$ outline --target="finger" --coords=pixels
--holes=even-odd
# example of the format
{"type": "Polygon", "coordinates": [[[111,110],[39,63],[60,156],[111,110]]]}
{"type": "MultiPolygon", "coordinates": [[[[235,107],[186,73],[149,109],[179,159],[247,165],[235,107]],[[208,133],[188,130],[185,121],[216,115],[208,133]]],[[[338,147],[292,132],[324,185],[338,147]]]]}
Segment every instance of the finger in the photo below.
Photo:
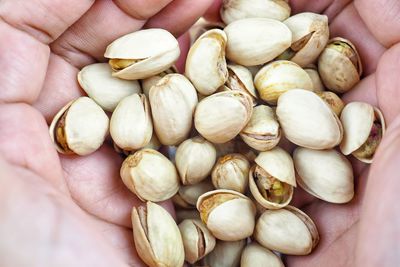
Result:
{"type": "Polygon", "coordinates": [[[303,12],[311,12],[328,15],[330,21],[352,0],[321,0],[317,1],[301,0],[291,0],[290,5],[292,9],[292,14],[295,14],[303,12]]]}
{"type": "Polygon", "coordinates": [[[355,101],[360,101],[369,103],[374,106],[378,107],[379,105],[378,99],[377,97],[376,76],[375,74],[371,74],[365,78],[360,81],[354,88],[345,94],[343,95],[342,99],[347,103],[355,101]]]}
{"type": "Polygon", "coordinates": [[[178,69],[180,73],[184,73],[187,55],[190,48],[190,35],[187,33],[185,33],[178,39],[180,47],[181,53],[179,58],[176,64],[175,64],[178,69]]]}
{"type": "Polygon", "coordinates": [[[220,10],[222,3],[223,0],[214,0],[212,4],[209,8],[204,15],[204,18],[212,22],[219,22],[221,21],[220,14],[220,10]]]}

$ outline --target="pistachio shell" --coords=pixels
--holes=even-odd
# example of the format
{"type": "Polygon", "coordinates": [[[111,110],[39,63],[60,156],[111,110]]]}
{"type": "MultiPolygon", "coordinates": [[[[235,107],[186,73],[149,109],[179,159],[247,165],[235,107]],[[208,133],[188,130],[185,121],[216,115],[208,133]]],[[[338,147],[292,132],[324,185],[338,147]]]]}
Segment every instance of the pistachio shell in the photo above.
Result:
{"type": "Polygon", "coordinates": [[[149,93],[152,86],[157,84],[160,80],[168,74],[179,73],[175,66],[172,66],[172,67],[154,76],[141,80],[141,83],[143,91],[147,98],[149,98],[149,93]]]}
{"type": "Polygon", "coordinates": [[[254,237],[256,241],[266,248],[290,255],[308,255],[318,243],[319,237],[317,229],[310,217],[309,217],[303,212],[296,208],[291,206],[286,207],[278,210],[266,210],[257,221],[254,237]]]}
{"type": "Polygon", "coordinates": [[[107,116],[100,106],[99,106],[91,99],[87,97],[80,97],[70,102],[59,111],[54,118],[49,128],[50,136],[58,152],[64,154],[76,154],[82,156],[90,154],[97,150],[103,143],[108,133],[109,125],[109,120],[107,116]]]}
{"type": "Polygon", "coordinates": [[[238,90],[244,92],[248,94],[252,97],[254,102],[257,97],[256,91],[253,82],[253,77],[250,71],[245,67],[239,65],[235,65],[232,64],[228,65],[228,72],[229,74],[228,79],[226,83],[227,87],[228,87],[233,90],[238,90]]]}
{"type": "Polygon", "coordinates": [[[142,79],[150,77],[162,72],[172,66],[179,57],[180,53],[180,50],[178,42],[174,36],[166,30],[160,29],[147,29],[134,32],[121,37],[110,44],[107,48],[104,56],[112,60],[126,60],[128,63],[126,67],[119,68],[114,71],[113,76],[123,79],[132,80],[142,79]]]}
{"type": "Polygon", "coordinates": [[[252,103],[250,96],[238,91],[226,91],[228,92],[223,92],[212,95],[202,100],[198,105],[195,112],[195,128],[200,134],[208,140],[214,143],[225,143],[235,138],[246,125],[250,119],[253,110],[252,103]]]}
{"type": "Polygon", "coordinates": [[[307,73],[311,79],[313,84],[313,91],[316,92],[316,93],[325,91],[325,87],[317,70],[315,66],[311,67],[309,66],[303,69],[307,72],[307,73]]]}
{"type": "Polygon", "coordinates": [[[343,134],[343,128],[338,118],[324,101],[314,93],[309,91],[298,89],[294,89],[283,94],[279,99],[276,114],[287,139],[293,143],[303,147],[314,149],[326,149],[333,148],[341,142],[343,134]]]}
{"type": "Polygon", "coordinates": [[[203,33],[190,49],[188,53],[185,70],[185,74],[193,84],[199,93],[206,95],[210,95],[216,91],[221,86],[225,83],[228,77],[228,73],[225,56],[225,50],[227,39],[226,33],[219,29],[214,29],[203,33]]]}
{"type": "Polygon", "coordinates": [[[239,266],[240,262],[242,251],[246,245],[246,240],[242,240],[233,242],[229,242],[223,241],[218,240],[216,245],[213,251],[204,258],[203,263],[204,266],[221,267],[235,267],[239,266]]]}
{"type": "Polygon", "coordinates": [[[177,194],[173,197],[173,202],[179,206],[185,208],[194,208],[196,205],[198,198],[203,194],[209,191],[210,191],[214,190],[214,186],[212,184],[209,180],[206,180],[199,183],[192,185],[181,186],[177,194]]]}
{"type": "Polygon", "coordinates": [[[354,197],[354,183],[353,172],[351,164],[342,154],[333,149],[320,151],[303,148],[297,148],[293,154],[295,166],[298,176],[297,182],[307,192],[318,198],[328,202],[341,204],[349,202],[354,197]]]}
{"type": "Polygon", "coordinates": [[[224,30],[227,35],[228,39],[226,55],[228,59],[241,65],[246,66],[251,66],[263,64],[272,60],[290,47],[292,35],[291,32],[286,25],[276,20],[263,18],[251,18],[236,21],[228,25],[224,30]]]}
{"type": "Polygon", "coordinates": [[[168,74],[163,78],[154,86],[150,89],[150,102],[153,120],[155,131],[160,141],[164,145],[177,145],[186,139],[190,132],[192,125],[194,111],[198,101],[195,89],[186,77],[180,74],[168,74]]]}
{"type": "Polygon", "coordinates": [[[202,17],[189,29],[190,41],[190,45],[192,46],[199,37],[206,32],[210,30],[217,29],[221,29],[221,30],[225,27],[225,23],[220,22],[208,21],[202,17]]]}
{"type": "Polygon", "coordinates": [[[136,249],[140,258],[150,267],[172,267],[183,266],[184,260],[184,248],[181,235],[179,229],[171,215],[162,207],[152,202],[147,202],[145,207],[133,207],[132,214],[132,221],[133,235],[136,249]]]}
{"type": "Polygon", "coordinates": [[[270,63],[263,67],[257,74],[254,79],[256,87],[259,93],[261,99],[265,101],[270,104],[276,105],[278,100],[281,95],[289,90],[299,88],[312,91],[313,89],[313,84],[311,79],[307,73],[299,66],[295,63],[290,61],[282,60],[278,60],[270,63]]]}
{"type": "Polygon", "coordinates": [[[241,262],[240,266],[243,267],[284,267],[281,258],[275,254],[271,251],[265,248],[254,242],[247,245],[243,251],[241,257],[241,262]]]}
{"type": "Polygon", "coordinates": [[[248,18],[268,18],[277,20],[282,21],[286,19],[290,16],[291,9],[289,5],[286,1],[282,0],[224,0],[222,4],[220,12],[222,20],[227,24],[231,23],[238,20],[248,18]]]}

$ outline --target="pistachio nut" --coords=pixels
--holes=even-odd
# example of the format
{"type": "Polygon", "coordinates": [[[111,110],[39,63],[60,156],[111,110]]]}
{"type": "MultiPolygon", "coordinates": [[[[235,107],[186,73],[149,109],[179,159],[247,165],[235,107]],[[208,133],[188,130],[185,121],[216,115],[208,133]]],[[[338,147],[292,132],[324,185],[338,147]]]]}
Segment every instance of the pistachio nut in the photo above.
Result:
{"type": "Polygon", "coordinates": [[[302,67],[304,67],[311,63],[314,63],[325,47],[329,39],[329,34],[328,17],[325,15],[321,15],[309,12],[300,13],[290,17],[283,22],[292,32],[292,43],[290,48],[283,53],[282,59],[290,60],[296,63],[302,67]]]}
{"type": "Polygon", "coordinates": [[[193,220],[185,220],[179,224],[179,228],[181,233],[184,247],[185,255],[185,260],[190,263],[193,264],[204,257],[213,250],[216,244],[216,239],[209,231],[203,223],[199,220],[191,219],[193,220]]]}
{"type": "Polygon", "coordinates": [[[150,267],[172,267],[183,266],[185,254],[181,235],[179,229],[171,215],[161,206],[151,202],[147,202],[145,206],[133,207],[132,214],[132,224],[135,247],[140,258],[150,267]]]}
{"type": "Polygon", "coordinates": [[[133,151],[145,147],[151,140],[153,133],[153,127],[148,100],[144,94],[134,94],[124,98],[118,105],[112,115],[110,122],[110,134],[115,144],[121,149],[127,151],[133,151]]]}
{"type": "Polygon", "coordinates": [[[230,60],[244,66],[252,66],[266,63],[274,59],[290,47],[292,39],[292,33],[286,25],[276,20],[264,18],[250,18],[236,21],[228,25],[224,30],[228,38],[226,57],[230,60]]]}
{"type": "Polygon", "coordinates": [[[92,99],[106,111],[113,112],[120,101],[124,98],[135,93],[141,93],[141,87],[138,81],[130,81],[122,80],[112,76],[112,71],[108,63],[96,63],[96,64],[92,64],[85,67],[78,73],[78,81],[81,87],[88,95],[92,99]]]}
{"type": "Polygon", "coordinates": [[[284,60],[280,60],[269,63],[265,66],[259,71],[255,77],[254,82],[261,99],[272,105],[276,105],[278,100],[281,95],[289,90],[299,88],[307,90],[313,91],[313,84],[311,79],[305,70],[303,70],[300,66],[293,62],[284,60]]]}
{"type": "Polygon", "coordinates": [[[127,188],[142,200],[148,200],[156,202],[162,201],[170,198],[178,192],[179,188],[179,178],[174,165],[163,155],[157,151],[150,149],[142,149],[127,157],[124,161],[121,168],[120,173],[122,179],[127,188]]]}
{"type": "Polygon", "coordinates": [[[374,107],[367,103],[357,102],[354,102],[347,104],[343,110],[340,118],[344,129],[344,135],[342,143],[340,144],[340,148],[343,154],[347,155],[351,154],[359,160],[365,163],[372,163],[375,152],[379,145],[386,130],[385,120],[382,113],[378,108],[374,107]]]}
{"type": "Polygon", "coordinates": [[[168,69],[154,76],[141,80],[141,83],[143,91],[147,98],[149,98],[149,93],[152,86],[157,84],[162,78],[169,74],[178,73],[179,73],[176,67],[174,66],[173,66],[168,69]]]}
{"type": "Polygon", "coordinates": [[[176,152],[175,158],[176,166],[180,175],[182,183],[185,185],[190,184],[195,184],[201,181],[207,177],[211,172],[216,160],[216,150],[213,144],[209,142],[200,136],[197,136],[187,140],[180,144],[176,152]]]}
{"type": "Polygon", "coordinates": [[[279,256],[278,256],[268,249],[263,247],[257,243],[253,242],[253,243],[247,245],[243,251],[241,257],[241,262],[240,266],[243,267],[284,267],[283,263],[279,256]]]}
{"type": "Polygon", "coordinates": [[[178,42],[174,36],[166,30],[160,29],[147,29],[134,32],[123,36],[117,39],[108,46],[103,57],[110,59],[109,63],[114,72],[113,71],[113,76],[123,79],[130,80],[144,79],[155,75],[171,67],[177,60],[180,54],[180,50],[178,42]]]}
{"type": "Polygon", "coordinates": [[[317,92],[316,94],[322,98],[328,105],[337,116],[341,116],[340,115],[345,105],[343,101],[339,96],[332,92],[328,91],[323,91],[325,92],[317,92]]]}
{"type": "Polygon", "coordinates": [[[236,138],[225,143],[217,144],[215,144],[216,149],[218,158],[225,155],[235,153],[239,153],[243,155],[251,162],[256,158],[257,154],[254,150],[247,145],[243,140],[237,137],[238,138],[236,138]]]}
{"type": "Polygon", "coordinates": [[[252,116],[249,122],[245,128],[241,131],[240,136],[246,144],[255,149],[259,151],[266,151],[271,149],[276,146],[279,142],[281,137],[281,131],[280,126],[277,120],[276,115],[272,108],[264,105],[261,105],[254,108],[252,116]]]}
{"type": "Polygon", "coordinates": [[[240,258],[243,250],[246,245],[246,240],[243,240],[231,242],[222,241],[218,240],[215,247],[213,251],[204,258],[202,262],[204,266],[217,267],[236,267],[240,265],[240,258]]]}
{"type": "Polygon", "coordinates": [[[286,254],[291,255],[308,255],[315,247],[319,241],[319,236],[318,231],[314,223],[308,215],[296,208],[288,205],[287,207],[277,210],[266,210],[260,217],[257,222],[254,237],[256,241],[266,248],[286,254]]]}
{"type": "Polygon", "coordinates": [[[211,95],[221,86],[225,83],[228,77],[228,73],[225,56],[225,50],[227,41],[227,37],[224,31],[217,29],[213,29],[202,34],[193,45],[188,52],[185,70],[185,74],[193,84],[199,93],[206,95],[211,95]]]}
{"type": "Polygon", "coordinates": [[[277,20],[282,21],[286,19],[290,16],[291,9],[287,1],[283,0],[223,0],[220,12],[221,18],[227,25],[233,22],[241,19],[250,18],[268,18],[277,20]]]}
{"type": "Polygon", "coordinates": [[[175,145],[179,144],[186,139],[189,134],[192,127],[193,114],[198,101],[196,91],[194,87],[186,77],[180,74],[169,74],[164,77],[155,85],[150,89],[150,102],[154,127],[156,133],[160,141],[164,145],[175,145]]]}
{"type": "Polygon", "coordinates": [[[225,92],[217,93],[203,99],[197,106],[194,117],[195,127],[200,134],[208,140],[214,143],[224,143],[229,141],[236,137],[247,124],[251,117],[253,108],[253,104],[250,95],[238,91],[229,91],[225,92]]]}
{"type": "Polygon", "coordinates": [[[333,149],[327,150],[315,150],[304,148],[297,148],[295,151],[293,156],[295,167],[297,174],[297,182],[305,191],[318,198],[328,202],[341,204],[349,202],[354,197],[354,185],[353,170],[351,164],[345,156],[333,149]]]}
{"type": "Polygon", "coordinates": [[[313,84],[313,91],[317,93],[326,91],[325,90],[325,87],[323,83],[319,74],[316,66],[311,64],[304,68],[304,69],[307,73],[311,79],[313,84]]]}
{"type": "Polygon", "coordinates": [[[198,198],[203,194],[210,191],[214,190],[214,187],[211,182],[212,181],[206,180],[199,183],[192,185],[181,186],[179,189],[178,193],[173,197],[172,201],[178,206],[184,208],[195,208],[198,198]]]}
{"type": "Polygon", "coordinates": [[[362,63],[360,57],[356,48],[350,41],[343,38],[333,38],[328,43],[328,44],[321,54],[318,61],[318,68],[323,82],[328,89],[336,93],[345,93],[351,89],[360,81],[360,77],[362,74],[362,63]]]}
{"type": "Polygon", "coordinates": [[[80,97],[70,102],[59,111],[54,117],[49,129],[50,136],[58,152],[64,154],[76,154],[82,156],[90,154],[97,150],[103,143],[108,133],[109,125],[109,120],[102,108],[91,99],[87,97],[80,97]]]}
{"type": "Polygon", "coordinates": [[[250,166],[248,159],[244,156],[240,154],[234,153],[236,154],[229,154],[219,158],[212,172],[212,182],[215,188],[220,189],[227,189],[232,190],[245,194],[248,184],[248,177],[250,166]]]}
{"type": "Polygon", "coordinates": [[[215,190],[206,193],[199,197],[197,204],[197,208],[200,213],[200,217],[212,234],[218,239],[226,241],[237,241],[243,239],[252,235],[255,223],[255,216],[256,210],[254,205],[249,198],[235,191],[229,190],[215,190]]]}
{"type": "Polygon", "coordinates": [[[226,82],[226,86],[232,90],[237,90],[249,94],[252,98],[255,106],[256,102],[257,96],[253,81],[253,77],[250,71],[245,67],[239,65],[235,65],[231,64],[229,65],[228,66],[228,78],[226,82]]]}
{"type": "Polygon", "coordinates": [[[276,147],[269,151],[261,152],[255,160],[255,165],[250,169],[249,178],[249,186],[252,194],[256,201],[264,207],[270,209],[278,209],[287,206],[291,201],[293,194],[293,187],[296,187],[296,182],[293,161],[289,154],[284,150],[278,147],[276,147]]]}
{"type": "Polygon", "coordinates": [[[287,139],[293,143],[300,146],[313,149],[326,149],[333,148],[341,142],[343,135],[343,128],[338,118],[329,106],[315,93],[309,91],[298,89],[285,92],[279,99],[276,112],[281,126],[287,139]]]}
{"type": "Polygon", "coordinates": [[[198,211],[195,209],[177,209],[176,212],[176,219],[178,223],[183,221],[187,219],[200,219],[200,215],[198,211]]]}

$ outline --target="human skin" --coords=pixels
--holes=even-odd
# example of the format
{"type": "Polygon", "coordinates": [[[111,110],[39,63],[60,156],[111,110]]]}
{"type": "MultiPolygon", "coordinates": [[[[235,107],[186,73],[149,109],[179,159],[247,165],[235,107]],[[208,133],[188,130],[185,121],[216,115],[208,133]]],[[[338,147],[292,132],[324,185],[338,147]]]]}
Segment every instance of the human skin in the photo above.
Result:
{"type": "MultiPolygon", "coordinates": [[[[102,56],[107,44],[121,35],[147,27],[164,27],[179,36],[208,9],[206,16],[211,19],[218,20],[219,2],[210,0],[117,0],[113,2],[108,0],[0,0],[0,11],[0,119],[0,266],[143,266],[135,253],[131,231],[130,217],[131,207],[141,204],[124,186],[119,177],[119,168],[122,161],[107,143],[98,151],[86,157],[64,156],[57,154],[48,135],[48,124],[57,111],[69,101],[83,94],[76,81],[77,72],[85,65],[104,60],[102,56]]],[[[324,1],[292,0],[293,12],[312,11],[329,15],[332,35],[348,38],[358,47],[364,62],[365,77],[356,88],[345,96],[346,101],[359,100],[368,102],[382,109],[388,124],[388,130],[375,156],[374,162],[370,167],[353,160],[356,178],[356,197],[350,204],[334,205],[317,200],[298,190],[294,202],[314,219],[319,229],[322,240],[312,255],[301,257],[285,257],[287,266],[397,266],[400,262],[400,212],[396,200],[400,187],[400,81],[400,2],[395,0],[324,1]]],[[[187,50],[187,35],[180,38],[183,55],[187,50]]],[[[171,204],[166,201],[163,205],[173,212],[171,204]]]]}

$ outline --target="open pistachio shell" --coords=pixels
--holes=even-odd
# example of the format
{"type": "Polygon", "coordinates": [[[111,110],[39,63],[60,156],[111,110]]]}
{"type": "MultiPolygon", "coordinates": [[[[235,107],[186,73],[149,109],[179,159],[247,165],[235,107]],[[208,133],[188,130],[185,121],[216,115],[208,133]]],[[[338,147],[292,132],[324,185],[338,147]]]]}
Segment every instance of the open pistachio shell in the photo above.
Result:
{"type": "Polygon", "coordinates": [[[226,82],[226,86],[230,88],[232,90],[236,90],[244,92],[248,94],[253,98],[253,102],[255,102],[257,98],[257,94],[254,85],[253,81],[253,77],[250,71],[245,67],[238,65],[231,64],[229,65],[228,66],[228,71],[229,75],[227,80],[226,82]]]}
{"type": "Polygon", "coordinates": [[[228,25],[224,30],[228,38],[226,57],[230,60],[244,66],[252,66],[266,63],[272,60],[278,56],[288,48],[290,47],[292,39],[292,34],[286,25],[276,20],[264,18],[250,18],[236,21],[228,25]]]}
{"type": "Polygon", "coordinates": [[[180,50],[178,42],[174,36],[166,30],[160,29],[147,29],[134,32],[121,37],[112,42],[107,48],[104,56],[110,60],[109,63],[114,71],[113,76],[123,79],[134,80],[147,78],[155,75],[171,67],[179,57],[180,53],[180,50]]]}
{"type": "Polygon", "coordinates": [[[281,95],[289,90],[300,88],[303,89],[313,91],[313,84],[311,79],[305,70],[303,70],[300,66],[293,62],[284,60],[278,60],[270,63],[263,67],[257,74],[254,79],[255,85],[259,93],[261,99],[272,105],[276,105],[278,100],[281,95]]]}
{"type": "Polygon", "coordinates": [[[338,118],[328,105],[316,94],[307,90],[295,89],[283,94],[279,99],[276,112],[281,126],[287,139],[293,143],[303,147],[314,149],[326,149],[333,148],[341,142],[343,135],[343,128],[338,118]]]}
{"type": "Polygon", "coordinates": [[[288,205],[287,207],[277,210],[266,210],[257,221],[257,223],[254,235],[255,240],[265,247],[269,249],[290,255],[308,255],[315,247],[319,241],[319,236],[318,231],[314,223],[308,215],[296,208],[288,205]]]}
{"type": "Polygon", "coordinates": [[[240,263],[242,251],[246,245],[246,240],[243,240],[231,242],[222,241],[218,240],[216,245],[213,251],[204,258],[202,262],[203,266],[222,267],[239,267],[240,263]]]}
{"type": "Polygon", "coordinates": [[[171,215],[162,207],[152,202],[147,202],[146,206],[134,207],[132,211],[132,221],[133,235],[136,249],[140,258],[150,267],[172,267],[183,266],[185,254],[181,235],[179,229],[171,215]]]}
{"type": "Polygon", "coordinates": [[[198,198],[203,194],[209,191],[211,191],[215,189],[213,185],[210,180],[206,180],[199,183],[192,185],[180,186],[178,193],[172,199],[174,203],[175,204],[183,208],[195,208],[198,198]]]}
{"type": "Polygon", "coordinates": [[[241,257],[241,262],[240,266],[243,267],[284,267],[282,261],[279,256],[278,256],[268,249],[263,247],[255,242],[247,245],[243,251],[241,257]]]}
{"type": "Polygon", "coordinates": [[[221,86],[225,83],[228,77],[228,73],[225,56],[225,49],[227,41],[227,37],[224,31],[218,29],[214,29],[203,33],[190,49],[188,53],[185,70],[185,74],[193,84],[199,93],[206,95],[210,95],[216,91],[221,86]]]}
{"type": "Polygon", "coordinates": [[[169,74],[178,73],[179,73],[175,66],[173,66],[168,69],[154,76],[141,80],[142,89],[147,98],[149,98],[149,94],[151,87],[155,85],[164,77],[169,74]]]}
{"type": "Polygon", "coordinates": [[[293,155],[295,167],[298,175],[297,180],[298,184],[307,192],[320,199],[333,203],[347,203],[354,197],[354,183],[353,172],[351,164],[342,154],[333,149],[320,151],[303,148],[297,148],[293,155]]]}
{"type": "Polygon", "coordinates": [[[381,141],[386,129],[385,121],[383,115],[380,110],[367,103],[357,102],[353,102],[348,104],[347,104],[343,110],[340,118],[344,129],[344,137],[340,147],[341,151],[345,155],[353,154],[356,158],[365,163],[372,163],[374,154],[381,141]]]}
{"type": "Polygon", "coordinates": [[[97,150],[103,143],[108,133],[109,125],[109,120],[102,108],[91,99],[87,97],[80,97],[70,102],[59,111],[54,118],[49,128],[50,136],[58,152],[64,154],[76,154],[82,156],[90,154],[97,150]]]}
{"type": "Polygon", "coordinates": [[[313,91],[317,93],[322,92],[323,92],[326,90],[324,85],[319,74],[316,66],[312,64],[304,68],[304,69],[310,77],[312,81],[313,85],[313,91]]]}
{"type": "Polygon", "coordinates": [[[224,143],[229,141],[236,137],[246,125],[251,118],[253,107],[251,97],[247,94],[237,91],[228,91],[226,92],[217,93],[202,100],[198,105],[195,112],[194,121],[196,130],[204,137],[208,140],[214,143],[224,143]]]}

